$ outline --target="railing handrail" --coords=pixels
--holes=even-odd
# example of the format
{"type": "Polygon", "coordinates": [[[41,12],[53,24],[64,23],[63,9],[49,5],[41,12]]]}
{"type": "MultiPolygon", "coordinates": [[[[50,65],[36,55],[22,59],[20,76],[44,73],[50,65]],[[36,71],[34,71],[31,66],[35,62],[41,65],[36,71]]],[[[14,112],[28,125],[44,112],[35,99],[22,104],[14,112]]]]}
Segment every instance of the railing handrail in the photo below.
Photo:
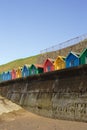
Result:
{"type": "Polygon", "coordinates": [[[77,44],[87,39],[87,34],[85,34],[80,36],[79,36],[66,41],[55,45],[40,51],[40,55],[41,54],[48,52],[57,51],[70,46],[77,44]]]}

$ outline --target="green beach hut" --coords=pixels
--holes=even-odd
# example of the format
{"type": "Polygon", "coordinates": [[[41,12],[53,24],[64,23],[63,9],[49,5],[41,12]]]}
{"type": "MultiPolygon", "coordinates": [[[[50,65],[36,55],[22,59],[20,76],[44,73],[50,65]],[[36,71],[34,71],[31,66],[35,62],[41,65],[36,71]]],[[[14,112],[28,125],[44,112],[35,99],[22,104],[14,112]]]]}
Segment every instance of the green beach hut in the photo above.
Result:
{"type": "Polygon", "coordinates": [[[29,67],[30,71],[30,75],[38,74],[43,73],[43,66],[41,65],[33,64],[29,67]]]}
{"type": "Polygon", "coordinates": [[[87,48],[85,48],[81,53],[79,57],[80,63],[81,64],[87,64],[87,48]]]}
{"type": "Polygon", "coordinates": [[[2,82],[2,73],[0,73],[0,82],[2,82]]]}

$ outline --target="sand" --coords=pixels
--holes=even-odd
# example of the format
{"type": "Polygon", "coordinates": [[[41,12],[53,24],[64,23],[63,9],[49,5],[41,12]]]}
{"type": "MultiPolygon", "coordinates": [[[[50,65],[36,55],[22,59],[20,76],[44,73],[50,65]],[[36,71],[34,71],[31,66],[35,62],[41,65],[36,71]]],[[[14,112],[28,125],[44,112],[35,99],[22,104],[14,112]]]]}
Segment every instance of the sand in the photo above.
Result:
{"type": "Polygon", "coordinates": [[[12,102],[4,97],[0,96],[0,115],[2,115],[4,113],[8,113],[15,110],[18,110],[22,109],[20,106],[12,102]]]}
{"type": "Polygon", "coordinates": [[[0,96],[0,130],[87,130],[87,123],[80,122],[68,121],[61,120],[55,119],[57,120],[53,119],[47,118],[36,115],[25,110],[23,108],[0,96]]]}
{"type": "Polygon", "coordinates": [[[87,130],[87,123],[79,122],[69,121],[54,119],[47,118],[36,115],[22,109],[17,111],[16,111],[8,113],[9,114],[4,114],[0,116],[0,130],[87,130]]]}

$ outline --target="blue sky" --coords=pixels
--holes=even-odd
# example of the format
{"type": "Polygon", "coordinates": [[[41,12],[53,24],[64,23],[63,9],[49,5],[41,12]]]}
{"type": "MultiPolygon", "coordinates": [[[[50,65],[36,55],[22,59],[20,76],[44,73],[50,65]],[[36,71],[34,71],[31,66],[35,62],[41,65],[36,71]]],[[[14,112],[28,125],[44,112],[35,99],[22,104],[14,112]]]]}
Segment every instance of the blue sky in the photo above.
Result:
{"type": "Polygon", "coordinates": [[[16,59],[28,57],[34,55],[39,54],[42,49],[48,48],[57,44],[78,36],[87,33],[87,0],[0,0],[0,65],[3,64],[7,63],[16,59]]]}

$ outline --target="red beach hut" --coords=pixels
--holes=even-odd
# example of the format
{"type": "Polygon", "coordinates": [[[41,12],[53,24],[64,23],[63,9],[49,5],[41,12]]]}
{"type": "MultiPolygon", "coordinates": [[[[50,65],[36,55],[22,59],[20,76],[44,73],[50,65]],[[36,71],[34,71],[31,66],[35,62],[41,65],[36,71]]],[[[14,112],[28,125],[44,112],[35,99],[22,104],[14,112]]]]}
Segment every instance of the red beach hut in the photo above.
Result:
{"type": "Polygon", "coordinates": [[[16,70],[14,69],[12,69],[11,74],[12,79],[16,79],[16,70]]]}
{"type": "Polygon", "coordinates": [[[55,70],[54,69],[54,63],[55,59],[47,58],[44,63],[44,72],[47,72],[55,70]]]}

